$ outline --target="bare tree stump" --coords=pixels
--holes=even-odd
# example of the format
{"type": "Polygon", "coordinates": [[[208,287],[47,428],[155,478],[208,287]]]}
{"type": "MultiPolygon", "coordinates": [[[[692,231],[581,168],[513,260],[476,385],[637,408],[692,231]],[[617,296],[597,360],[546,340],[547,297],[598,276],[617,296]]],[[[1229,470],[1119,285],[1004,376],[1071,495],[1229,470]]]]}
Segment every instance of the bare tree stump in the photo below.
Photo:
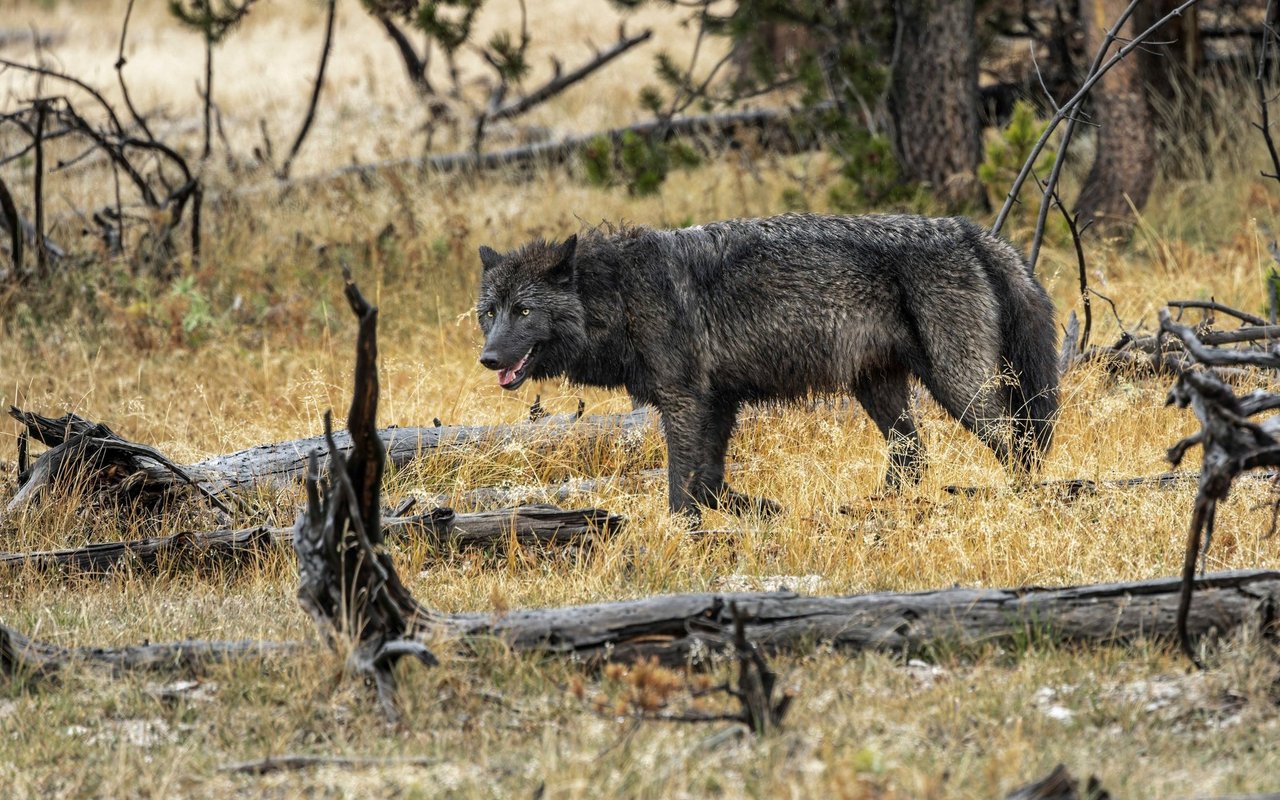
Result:
{"type": "Polygon", "coordinates": [[[307,506],[294,527],[294,547],[299,561],[299,602],[317,623],[332,646],[347,650],[349,665],[374,681],[383,710],[392,718],[398,718],[393,667],[403,657],[410,656],[431,667],[438,662],[424,644],[411,638],[414,632],[437,616],[417,602],[400,580],[385,546],[381,525],[380,487],[385,465],[385,451],[375,423],[379,389],[377,370],[377,309],[367,303],[347,273],[345,293],[352,310],[359,320],[353,397],[347,422],[353,448],[345,457],[333,441],[329,414],[324,417],[330,462],[326,487],[321,491],[317,452],[312,451],[306,484],[307,506]]]}

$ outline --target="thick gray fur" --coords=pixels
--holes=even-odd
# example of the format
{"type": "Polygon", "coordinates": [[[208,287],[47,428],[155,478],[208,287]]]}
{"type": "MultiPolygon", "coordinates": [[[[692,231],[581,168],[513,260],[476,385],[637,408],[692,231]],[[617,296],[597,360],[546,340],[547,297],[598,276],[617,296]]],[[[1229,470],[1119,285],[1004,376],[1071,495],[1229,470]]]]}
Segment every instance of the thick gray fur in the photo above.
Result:
{"type": "Polygon", "coordinates": [[[723,480],[726,449],[741,404],[752,400],[801,398],[815,393],[852,392],[890,444],[889,487],[920,479],[924,455],[910,409],[908,378],[915,375],[939,403],[1015,470],[1032,471],[1049,447],[1058,406],[1054,308],[1015,248],[965,218],[789,214],[770,218],[733,220],[675,230],[595,228],[558,244],[537,240],[504,255],[482,246],[483,275],[477,309],[486,340],[481,362],[501,372],[512,389],[524,380],[565,376],[577,384],[625,388],[636,400],[654,405],[661,413],[668,447],[670,508],[698,517],[698,506],[767,513],[778,510],[772,502],[734,493],[723,480]],[[523,370],[510,371],[529,353],[523,370]]]}

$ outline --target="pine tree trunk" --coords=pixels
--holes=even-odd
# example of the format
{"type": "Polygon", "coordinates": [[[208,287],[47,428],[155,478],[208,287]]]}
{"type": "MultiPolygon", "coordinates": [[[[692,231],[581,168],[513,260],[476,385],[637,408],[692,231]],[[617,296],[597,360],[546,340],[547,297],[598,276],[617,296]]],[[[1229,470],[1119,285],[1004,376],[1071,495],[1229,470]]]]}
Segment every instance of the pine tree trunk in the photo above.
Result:
{"type": "MultiPolygon", "coordinates": [[[[1093,220],[1095,232],[1112,233],[1123,232],[1133,225],[1132,208],[1141,210],[1147,200],[1154,176],[1155,136],[1153,117],[1146,94],[1140,59],[1131,56],[1122,60],[1111,69],[1094,89],[1091,96],[1094,121],[1099,125],[1095,160],[1081,191],[1077,208],[1081,225],[1093,220]]],[[[1081,17],[1087,40],[1086,51],[1096,50],[1109,26],[1120,16],[1128,4],[1125,0],[1088,0],[1081,4],[1081,17]]],[[[1137,21],[1132,16],[1118,33],[1118,45],[1139,31],[1137,21]]]]}
{"type": "Polygon", "coordinates": [[[975,173],[981,156],[977,95],[977,50],[974,0],[897,0],[894,4],[897,31],[891,77],[890,108],[894,124],[894,145],[906,179],[927,184],[944,203],[959,208],[985,202],[975,173]]]}

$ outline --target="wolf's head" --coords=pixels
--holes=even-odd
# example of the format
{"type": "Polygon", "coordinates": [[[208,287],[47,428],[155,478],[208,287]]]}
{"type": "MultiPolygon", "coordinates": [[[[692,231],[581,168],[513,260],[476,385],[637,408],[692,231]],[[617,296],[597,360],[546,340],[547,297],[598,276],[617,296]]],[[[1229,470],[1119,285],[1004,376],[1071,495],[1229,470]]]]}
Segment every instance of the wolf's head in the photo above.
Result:
{"type": "Polygon", "coordinates": [[[576,290],[575,271],[576,235],[559,244],[536,240],[505,255],[483,246],[478,249],[483,269],[477,309],[479,323],[485,335],[485,345],[479,361],[486,367],[498,371],[498,382],[504,389],[515,389],[528,378],[542,379],[564,374],[586,344],[583,307],[576,290]]]}

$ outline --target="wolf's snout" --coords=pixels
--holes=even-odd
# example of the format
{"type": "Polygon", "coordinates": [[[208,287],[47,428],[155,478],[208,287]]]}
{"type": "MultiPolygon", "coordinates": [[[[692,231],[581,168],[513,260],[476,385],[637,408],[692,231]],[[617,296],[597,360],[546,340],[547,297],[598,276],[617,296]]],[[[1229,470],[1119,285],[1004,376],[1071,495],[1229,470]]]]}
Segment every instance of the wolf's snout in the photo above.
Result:
{"type": "Polygon", "coordinates": [[[488,369],[495,370],[499,368],[501,364],[500,358],[495,354],[487,350],[482,353],[479,360],[482,365],[488,369]]]}

